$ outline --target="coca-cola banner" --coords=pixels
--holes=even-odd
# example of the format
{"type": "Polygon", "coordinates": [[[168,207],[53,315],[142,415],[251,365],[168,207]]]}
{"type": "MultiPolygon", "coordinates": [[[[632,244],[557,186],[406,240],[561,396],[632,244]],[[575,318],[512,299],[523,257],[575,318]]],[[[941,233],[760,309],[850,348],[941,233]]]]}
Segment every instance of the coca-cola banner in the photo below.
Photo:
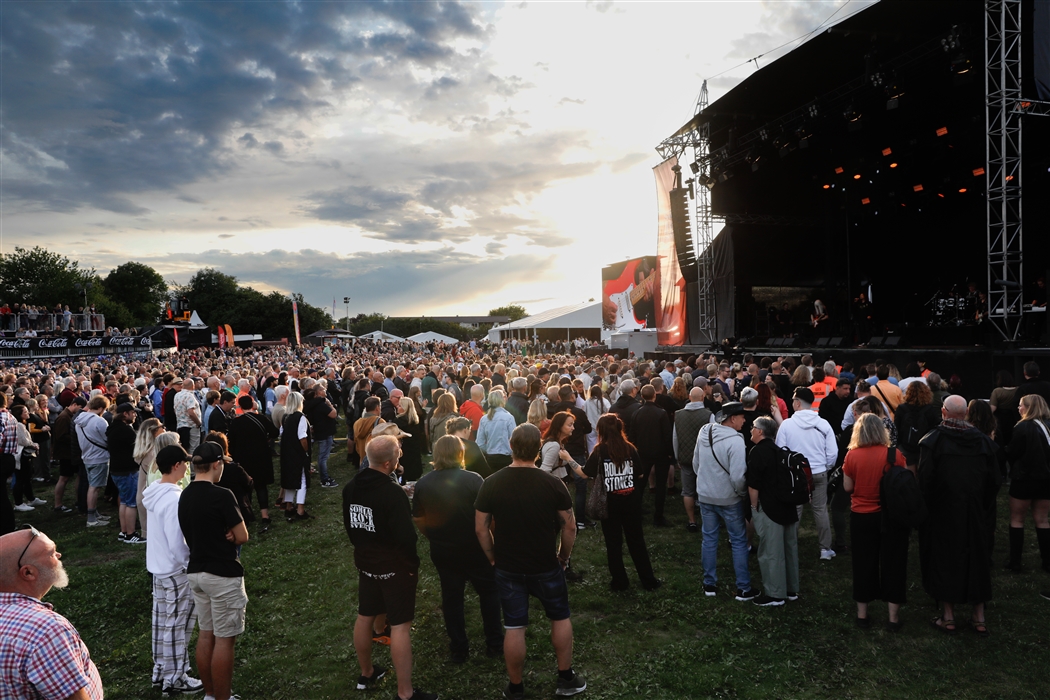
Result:
{"type": "Polygon", "coordinates": [[[92,350],[115,349],[123,349],[128,352],[147,351],[152,348],[152,341],[150,337],[118,336],[114,337],[98,337],[80,338],[58,337],[22,338],[0,338],[0,350],[36,351],[41,350],[67,350],[72,351],[83,350],[86,354],[90,354],[92,350]]]}

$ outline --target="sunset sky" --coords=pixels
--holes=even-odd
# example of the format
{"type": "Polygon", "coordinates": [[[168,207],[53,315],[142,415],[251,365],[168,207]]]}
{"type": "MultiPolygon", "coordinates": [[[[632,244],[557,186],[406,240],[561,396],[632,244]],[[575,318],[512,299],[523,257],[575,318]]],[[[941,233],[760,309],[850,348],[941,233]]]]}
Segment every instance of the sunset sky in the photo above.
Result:
{"type": "Polygon", "coordinates": [[[150,264],[172,281],[184,284],[199,267],[213,266],[258,289],[303,293],[309,302],[344,313],[343,296],[352,296],[351,313],[379,311],[390,315],[477,314],[509,302],[534,312],[599,296],[602,265],[656,251],[655,145],[690,118],[704,77],[714,100],[755,70],[754,55],[763,67],[825,21],[825,28],[872,3],[845,2],[256,3],[1,3],[0,43],[1,253],[39,244],[102,272],[131,259],[150,264]]]}

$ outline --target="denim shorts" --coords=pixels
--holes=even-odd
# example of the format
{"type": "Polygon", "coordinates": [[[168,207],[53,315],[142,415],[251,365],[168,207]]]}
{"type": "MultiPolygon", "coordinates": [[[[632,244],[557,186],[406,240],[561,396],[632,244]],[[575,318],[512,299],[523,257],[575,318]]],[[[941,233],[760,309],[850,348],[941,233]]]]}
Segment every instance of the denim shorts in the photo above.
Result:
{"type": "Polygon", "coordinates": [[[103,488],[107,486],[109,471],[109,465],[107,461],[102,463],[85,464],[85,469],[88,476],[88,486],[96,488],[103,488]]]}
{"type": "Polygon", "coordinates": [[[540,574],[517,574],[495,569],[495,579],[501,606],[504,616],[504,625],[506,629],[519,629],[529,626],[529,595],[538,598],[543,606],[548,619],[554,621],[568,619],[570,615],[567,588],[563,569],[559,567],[551,571],[540,574]]]}
{"type": "Polygon", "coordinates": [[[136,508],[136,502],[138,479],[138,472],[126,475],[111,475],[112,479],[117,487],[119,492],[119,503],[125,507],[136,508]]]}

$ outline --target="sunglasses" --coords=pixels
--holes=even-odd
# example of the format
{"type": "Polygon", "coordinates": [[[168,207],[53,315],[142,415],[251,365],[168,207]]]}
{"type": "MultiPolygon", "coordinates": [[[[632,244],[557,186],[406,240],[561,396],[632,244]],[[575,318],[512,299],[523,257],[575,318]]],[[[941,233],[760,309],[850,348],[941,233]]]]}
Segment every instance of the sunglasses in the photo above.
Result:
{"type": "Polygon", "coordinates": [[[33,525],[26,525],[21,529],[29,529],[31,532],[31,537],[25,548],[24,548],[17,561],[16,570],[22,567],[21,561],[28,549],[36,538],[41,534],[33,525]]]}

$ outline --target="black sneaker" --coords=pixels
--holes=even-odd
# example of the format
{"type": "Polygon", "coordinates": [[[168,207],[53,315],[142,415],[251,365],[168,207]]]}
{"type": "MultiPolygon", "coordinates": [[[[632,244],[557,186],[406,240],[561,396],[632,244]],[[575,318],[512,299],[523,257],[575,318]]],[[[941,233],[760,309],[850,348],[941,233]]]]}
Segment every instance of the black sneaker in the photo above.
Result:
{"type": "Polygon", "coordinates": [[[384,677],[388,670],[388,669],[374,664],[373,668],[373,672],[371,676],[360,675],[356,686],[357,690],[367,690],[375,685],[384,677]]]}
{"type": "Polygon", "coordinates": [[[695,534],[700,532],[699,524],[692,522],[687,524],[686,528],[689,533],[695,534]]]}
{"type": "MultiPolygon", "coordinates": [[[[416,689],[415,689],[412,696],[407,700],[439,700],[438,694],[434,693],[429,693],[416,689]]],[[[393,700],[401,700],[400,695],[396,692],[393,700]]]]}
{"type": "Polygon", "coordinates": [[[117,538],[119,542],[125,542],[127,538],[127,535],[121,531],[120,533],[119,531],[117,538]]]}
{"type": "Polygon", "coordinates": [[[340,485],[333,479],[329,479],[320,485],[324,488],[335,488],[340,485]]]}
{"type": "Polygon", "coordinates": [[[740,589],[739,588],[734,600],[743,602],[747,602],[752,600],[759,596],[759,592],[750,587],[747,591],[740,589]]]}
{"type": "Polygon", "coordinates": [[[262,518],[260,521],[258,531],[259,533],[263,533],[268,532],[272,521],[268,518],[262,518]]]}
{"type": "Polygon", "coordinates": [[[573,672],[573,676],[569,680],[564,679],[559,675],[557,683],[556,695],[561,696],[571,696],[585,691],[587,686],[585,680],[577,673],[573,672]]]}
{"type": "Polygon", "coordinates": [[[757,606],[766,607],[782,606],[786,603],[784,599],[774,598],[764,594],[753,599],[753,603],[757,606]]]}
{"type": "Polygon", "coordinates": [[[511,700],[524,700],[525,696],[524,689],[519,691],[515,691],[511,689],[511,685],[509,683],[504,690],[503,693],[504,698],[511,700]]]}
{"type": "Polygon", "coordinates": [[[71,513],[75,510],[67,506],[61,505],[63,506],[54,507],[52,511],[56,514],[67,514],[71,513]]]}
{"type": "Polygon", "coordinates": [[[799,600],[799,594],[796,592],[788,592],[787,595],[787,600],[791,602],[794,602],[799,600]]]}
{"type": "Polygon", "coordinates": [[[709,597],[713,597],[717,595],[717,587],[714,585],[707,585],[705,584],[703,588],[705,596],[709,597]]]}
{"type": "Polygon", "coordinates": [[[454,650],[450,652],[450,662],[454,664],[462,664],[466,662],[468,658],[468,652],[461,650],[454,650]]]}
{"type": "Polygon", "coordinates": [[[648,584],[643,584],[643,589],[647,591],[655,591],[661,588],[663,584],[662,580],[657,579],[652,582],[648,584]]]}
{"type": "Polygon", "coordinates": [[[146,544],[146,538],[142,537],[139,532],[135,532],[130,535],[124,537],[123,542],[129,544],[146,544]]]}

